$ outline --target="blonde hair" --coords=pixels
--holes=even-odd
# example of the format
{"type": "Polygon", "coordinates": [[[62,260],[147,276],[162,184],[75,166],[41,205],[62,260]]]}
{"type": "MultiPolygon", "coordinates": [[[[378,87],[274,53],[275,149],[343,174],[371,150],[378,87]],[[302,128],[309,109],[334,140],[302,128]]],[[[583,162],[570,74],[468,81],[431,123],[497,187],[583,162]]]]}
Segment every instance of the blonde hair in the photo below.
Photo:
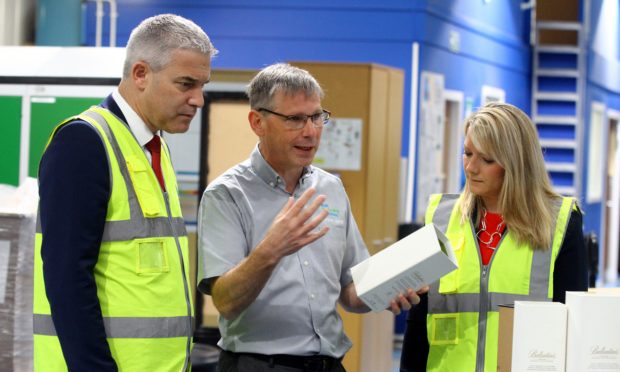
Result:
{"type": "MultiPolygon", "coordinates": [[[[553,191],[545,165],[542,151],[535,126],[526,114],[518,108],[509,104],[493,102],[485,105],[466,119],[465,132],[478,150],[494,159],[505,170],[504,179],[500,192],[498,202],[499,210],[507,227],[519,243],[529,243],[535,249],[550,249],[555,225],[554,214],[554,201],[561,196],[553,191]]],[[[468,221],[476,210],[475,224],[478,225],[484,209],[484,205],[481,198],[471,192],[468,181],[466,181],[464,190],[460,198],[461,222],[468,221]]]]}

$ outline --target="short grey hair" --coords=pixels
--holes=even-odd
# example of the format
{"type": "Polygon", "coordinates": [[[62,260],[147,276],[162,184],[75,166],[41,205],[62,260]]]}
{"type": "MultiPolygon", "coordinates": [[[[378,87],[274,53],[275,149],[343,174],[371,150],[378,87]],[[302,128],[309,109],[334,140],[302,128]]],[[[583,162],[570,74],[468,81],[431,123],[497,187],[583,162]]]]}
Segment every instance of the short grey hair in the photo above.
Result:
{"type": "Polygon", "coordinates": [[[180,49],[196,51],[211,58],[218,53],[205,32],[192,21],[180,16],[172,14],[161,14],[143,20],[131,33],[126,48],[126,56],[123,71],[123,77],[129,77],[133,64],[139,61],[146,61],[155,72],[163,69],[170,61],[174,51],[180,49]]]}
{"type": "Polygon", "coordinates": [[[259,72],[251,81],[248,86],[246,91],[252,109],[263,108],[272,109],[273,98],[277,92],[282,92],[286,95],[291,95],[302,92],[308,97],[317,96],[322,99],[324,97],[324,93],[321,87],[314,77],[307,71],[297,67],[284,63],[278,63],[266,67],[259,72]]]}

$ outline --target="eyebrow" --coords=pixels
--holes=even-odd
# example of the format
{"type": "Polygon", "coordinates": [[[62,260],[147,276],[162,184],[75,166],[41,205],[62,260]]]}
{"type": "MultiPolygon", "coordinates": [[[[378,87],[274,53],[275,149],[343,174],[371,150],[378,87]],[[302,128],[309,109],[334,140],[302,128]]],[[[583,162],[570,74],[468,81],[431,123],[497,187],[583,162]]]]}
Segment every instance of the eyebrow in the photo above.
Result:
{"type": "Polygon", "coordinates": [[[180,76],[179,78],[178,76],[178,81],[182,81],[189,82],[195,84],[199,83],[203,85],[207,84],[211,81],[211,77],[209,76],[207,80],[203,82],[202,83],[200,79],[190,76],[180,76]]]}
{"type": "Polygon", "coordinates": [[[198,80],[198,79],[188,76],[182,76],[178,78],[180,80],[192,82],[197,82],[198,80]]]}

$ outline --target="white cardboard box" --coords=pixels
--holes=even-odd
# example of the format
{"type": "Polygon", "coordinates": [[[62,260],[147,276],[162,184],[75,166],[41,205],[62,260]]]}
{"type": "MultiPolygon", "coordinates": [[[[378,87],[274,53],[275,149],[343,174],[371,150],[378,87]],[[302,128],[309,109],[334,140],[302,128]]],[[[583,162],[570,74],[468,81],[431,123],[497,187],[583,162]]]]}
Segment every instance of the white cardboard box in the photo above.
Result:
{"type": "Polygon", "coordinates": [[[351,270],[358,296],[375,312],[385,310],[398,293],[403,293],[409,288],[416,290],[437,280],[458,267],[457,262],[450,244],[445,235],[432,224],[428,224],[420,229],[384,249],[355,266],[351,270]]]}
{"type": "Polygon", "coordinates": [[[515,301],[512,346],[512,372],[540,371],[565,372],[567,311],[567,306],[559,302],[515,301]]]}
{"type": "Polygon", "coordinates": [[[566,372],[620,372],[620,293],[606,292],[566,292],[566,304],[568,308],[567,337],[567,351],[566,372]]]}

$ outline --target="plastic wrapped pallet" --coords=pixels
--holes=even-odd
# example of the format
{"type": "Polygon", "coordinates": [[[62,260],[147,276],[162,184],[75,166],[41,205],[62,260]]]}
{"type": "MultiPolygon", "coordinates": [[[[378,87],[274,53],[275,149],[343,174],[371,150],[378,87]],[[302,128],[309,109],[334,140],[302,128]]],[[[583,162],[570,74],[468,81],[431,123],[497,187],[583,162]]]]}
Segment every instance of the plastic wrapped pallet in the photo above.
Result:
{"type": "Polygon", "coordinates": [[[36,216],[31,206],[36,204],[36,182],[33,187],[30,183],[26,192],[22,187],[7,198],[7,189],[3,188],[0,193],[0,371],[32,371],[32,300],[33,278],[33,260],[35,225],[36,216]],[[15,202],[15,195],[31,200],[26,201],[27,207],[22,203],[15,202]]]}

